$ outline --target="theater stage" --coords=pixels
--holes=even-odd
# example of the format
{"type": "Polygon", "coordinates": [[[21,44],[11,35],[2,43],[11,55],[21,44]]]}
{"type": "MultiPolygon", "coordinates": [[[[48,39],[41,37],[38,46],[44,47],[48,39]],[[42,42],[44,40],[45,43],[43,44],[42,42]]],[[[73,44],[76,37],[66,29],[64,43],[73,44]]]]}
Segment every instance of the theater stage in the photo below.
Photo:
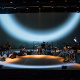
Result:
{"type": "Polygon", "coordinates": [[[57,56],[45,55],[27,55],[25,56],[17,56],[17,57],[13,59],[9,58],[6,58],[6,61],[0,61],[0,65],[3,65],[3,69],[41,69],[45,70],[43,69],[52,70],[63,70],[62,67],[63,66],[67,66],[66,70],[80,70],[80,64],[76,64],[75,62],[70,63],[70,62],[65,63],[64,61],[63,63],[64,58],[62,57],[57,56]]]}

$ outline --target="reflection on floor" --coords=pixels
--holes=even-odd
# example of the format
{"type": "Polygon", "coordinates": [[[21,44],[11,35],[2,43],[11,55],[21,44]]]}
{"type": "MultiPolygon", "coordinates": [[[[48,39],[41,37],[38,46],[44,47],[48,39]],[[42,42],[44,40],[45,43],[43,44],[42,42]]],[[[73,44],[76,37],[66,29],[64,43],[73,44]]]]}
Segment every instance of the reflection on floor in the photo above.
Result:
{"type": "Polygon", "coordinates": [[[63,64],[64,62],[63,63],[63,58],[57,56],[43,55],[28,55],[24,56],[16,56],[18,57],[13,59],[7,58],[5,62],[9,63],[8,62],[10,63],[21,64],[27,65],[25,64],[30,65],[48,65],[59,64],[63,64]]]}

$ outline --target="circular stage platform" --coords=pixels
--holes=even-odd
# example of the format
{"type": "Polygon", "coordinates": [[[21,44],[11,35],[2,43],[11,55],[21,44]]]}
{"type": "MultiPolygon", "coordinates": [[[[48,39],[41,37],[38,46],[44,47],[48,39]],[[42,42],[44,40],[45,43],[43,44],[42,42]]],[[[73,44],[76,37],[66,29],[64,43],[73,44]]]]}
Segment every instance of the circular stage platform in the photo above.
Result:
{"type": "Polygon", "coordinates": [[[42,69],[57,70],[62,70],[62,66],[63,68],[65,66],[67,70],[80,70],[80,64],[76,64],[75,62],[71,63],[69,62],[65,63],[63,62],[64,58],[62,57],[57,56],[45,55],[27,55],[25,56],[17,56],[17,57],[13,59],[9,58],[6,58],[6,61],[0,61],[0,65],[3,65],[3,69],[17,69],[15,68],[20,69],[42,69]]]}

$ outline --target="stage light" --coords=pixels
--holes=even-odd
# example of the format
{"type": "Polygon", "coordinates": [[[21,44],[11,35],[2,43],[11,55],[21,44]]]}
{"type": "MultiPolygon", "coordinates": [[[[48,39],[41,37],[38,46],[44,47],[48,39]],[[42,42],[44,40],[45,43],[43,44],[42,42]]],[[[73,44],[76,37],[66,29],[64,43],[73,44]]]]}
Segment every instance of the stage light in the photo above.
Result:
{"type": "Polygon", "coordinates": [[[74,39],[75,42],[77,42],[76,36],[74,39]]]}
{"type": "Polygon", "coordinates": [[[23,41],[30,41],[28,42],[37,41],[41,41],[39,42],[46,41],[56,41],[60,39],[61,39],[66,36],[70,33],[75,29],[75,26],[76,28],[79,21],[80,16],[79,18],[80,13],[79,15],[79,13],[72,13],[68,20],[66,22],[59,26],[59,28],[46,31],[42,32],[33,31],[31,28],[31,30],[27,28],[25,30],[24,26],[17,22],[17,21],[14,17],[14,15],[8,14],[1,14],[0,18],[1,16],[1,25],[2,23],[1,28],[2,26],[3,30],[6,30],[4,31],[8,33],[8,34],[16,39],[23,41]],[[5,19],[6,17],[6,21],[5,19]]]}
{"type": "Polygon", "coordinates": [[[76,42],[76,39],[73,40],[76,42]]]}

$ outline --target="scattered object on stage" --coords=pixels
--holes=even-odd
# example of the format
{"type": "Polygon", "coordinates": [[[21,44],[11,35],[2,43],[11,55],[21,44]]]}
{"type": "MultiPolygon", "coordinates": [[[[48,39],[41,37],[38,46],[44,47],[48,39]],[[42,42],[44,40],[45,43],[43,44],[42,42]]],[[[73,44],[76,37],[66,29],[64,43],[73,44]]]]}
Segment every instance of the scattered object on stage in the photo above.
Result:
{"type": "Polygon", "coordinates": [[[7,54],[4,54],[3,57],[7,58],[7,54]]]}
{"type": "Polygon", "coordinates": [[[17,53],[16,52],[12,52],[14,53],[10,56],[11,59],[16,58],[17,53]]]}
{"type": "Polygon", "coordinates": [[[13,59],[17,57],[15,55],[11,55],[10,58],[13,59]]]}
{"type": "Polygon", "coordinates": [[[27,55],[31,55],[32,53],[32,51],[27,51],[27,55]]]}
{"type": "Polygon", "coordinates": [[[23,51],[22,53],[18,53],[18,56],[23,56],[23,51]]]}

